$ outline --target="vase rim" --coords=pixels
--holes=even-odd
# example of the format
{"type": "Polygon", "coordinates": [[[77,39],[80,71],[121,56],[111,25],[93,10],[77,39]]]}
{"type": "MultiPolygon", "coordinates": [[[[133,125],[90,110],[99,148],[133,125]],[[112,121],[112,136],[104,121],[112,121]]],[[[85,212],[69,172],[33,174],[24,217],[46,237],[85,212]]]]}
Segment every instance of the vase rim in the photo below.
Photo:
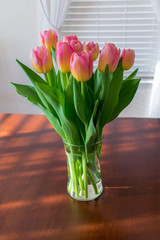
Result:
{"type": "MultiPolygon", "coordinates": [[[[73,147],[85,147],[85,144],[81,145],[72,144],[67,142],[62,138],[63,143],[64,143],[73,147]]],[[[103,134],[101,140],[97,141],[97,142],[86,145],[88,147],[101,143],[104,137],[104,136],[103,134]]]]}

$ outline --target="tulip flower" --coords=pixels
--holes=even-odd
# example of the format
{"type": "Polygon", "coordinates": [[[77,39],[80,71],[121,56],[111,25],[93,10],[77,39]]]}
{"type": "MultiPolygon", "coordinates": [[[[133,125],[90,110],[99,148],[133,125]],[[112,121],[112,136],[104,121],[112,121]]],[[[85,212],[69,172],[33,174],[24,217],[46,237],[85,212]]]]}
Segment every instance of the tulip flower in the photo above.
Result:
{"type": "Polygon", "coordinates": [[[70,43],[69,43],[72,48],[75,52],[78,52],[83,51],[83,47],[82,43],[78,40],[71,40],[70,43]]]}
{"type": "Polygon", "coordinates": [[[87,45],[84,41],[83,46],[83,51],[87,52],[91,51],[92,53],[92,57],[94,62],[98,57],[99,53],[99,46],[97,42],[96,44],[93,42],[89,42],[87,45]]]}
{"type": "Polygon", "coordinates": [[[52,62],[52,58],[49,50],[43,46],[39,47],[37,47],[36,50],[34,50],[32,49],[30,53],[30,57],[32,65],[35,71],[37,71],[39,73],[45,73],[49,72],[52,68],[53,64],[52,62]]]}
{"type": "Polygon", "coordinates": [[[87,53],[83,51],[82,51],[78,53],[76,53],[74,52],[71,57],[70,62],[71,72],[73,76],[74,76],[77,81],[81,81],[81,82],[89,80],[91,78],[93,70],[93,62],[92,55],[91,51],[87,53]]]}
{"type": "Polygon", "coordinates": [[[70,58],[72,54],[74,51],[70,45],[66,42],[58,41],[56,48],[56,59],[58,67],[62,73],[65,73],[70,72],[70,58]]]}
{"type": "Polygon", "coordinates": [[[122,65],[124,70],[128,70],[133,66],[134,62],[135,54],[134,50],[128,49],[123,49],[121,56],[122,58],[122,65]]]}
{"type": "Polygon", "coordinates": [[[58,38],[57,34],[54,30],[50,30],[48,31],[44,31],[42,36],[41,32],[40,35],[40,39],[41,45],[46,47],[51,53],[51,45],[55,50],[56,46],[57,42],[58,42],[58,38]]]}
{"type": "Polygon", "coordinates": [[[109,73],[113,73],[115,70],[118,64],[120,56],[120,49],[117,49],[115,45],[111,43],[107,43],[103,46],[99,59],[98,67],[100,71],[100,72],[104,72],[105,70],[106,65],[108,64],[109,69],[109,73]]]}
{"type": "Polygon", "coordinates": [[[74,36],[64,36],[62,41],[65,42],[71,43],[69,42],[72,40],[78,40],[77,36],[76,35],[74,36]]]}

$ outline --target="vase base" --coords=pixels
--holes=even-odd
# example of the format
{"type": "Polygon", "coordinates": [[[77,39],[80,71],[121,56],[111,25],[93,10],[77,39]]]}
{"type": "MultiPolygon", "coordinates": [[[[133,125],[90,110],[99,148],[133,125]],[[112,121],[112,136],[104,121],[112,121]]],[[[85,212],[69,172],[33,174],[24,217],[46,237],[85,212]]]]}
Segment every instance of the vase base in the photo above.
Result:
{"type": "Polygon", "coordinates": [[[73,193],[68,191],[68,193],[70,196],[71,197],[76,200],[81,201],[89,201],[93,200],[97,198],[102,194],[103,190],[102,180],[101,182],[101,180],[96,183],[96,184],[98,192],[96,195],[95,192],[93,188],[92,184],[88,184],[88,197],[86,198],[83,193],[79,194],[78,198],[76,195],[75,197],[75,193],[71,194],[73,193]]]}

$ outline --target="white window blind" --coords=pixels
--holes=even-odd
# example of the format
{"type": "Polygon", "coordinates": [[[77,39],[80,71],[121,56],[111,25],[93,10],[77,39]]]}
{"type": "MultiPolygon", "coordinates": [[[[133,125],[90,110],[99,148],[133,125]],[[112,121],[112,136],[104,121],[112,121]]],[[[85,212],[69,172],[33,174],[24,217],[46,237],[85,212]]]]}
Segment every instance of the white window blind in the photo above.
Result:
{"type": "Polygon", "coordinates": [[[159,27],[154,10],[152,5],[151,0],[81,0],[71,0],[71,3],[61,30],[62,35],[77,35],[80,41],[85,42],[92,41],[100,43],[99,44],[101,50],[105,42],[109,43],[113,43],[122,50],[125,48],[129,48],[134,49],[136,54],[135,63],[131,70],[127,71],[127,75],[138,67],[139,69],[138,77],[142,78],[145,80],[149,80],[153,79],[156,64],[158,55],[159,31],[159,27]]]}

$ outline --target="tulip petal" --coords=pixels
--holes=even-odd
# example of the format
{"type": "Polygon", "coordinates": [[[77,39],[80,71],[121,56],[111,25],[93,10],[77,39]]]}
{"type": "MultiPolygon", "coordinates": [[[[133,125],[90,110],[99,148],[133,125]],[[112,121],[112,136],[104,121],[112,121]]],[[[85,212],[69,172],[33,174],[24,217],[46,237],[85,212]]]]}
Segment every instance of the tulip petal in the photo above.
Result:
{"type": "Polygon", "coordinates": [[[105,70],[106,65],[108,64],[109,69],[109,73],[113,73],[115,70],[118,64],[120,53],[120,49],[118,50],[114,44],[110,43],[104,45],[99,58],[98,67],[101,72],[104,72],[105,70]]]}
{"type": "Polygon", "coordinates": [[[74,36],[70,35],[72,36],[63,36],[63,40],[61,41],[66,42],[70,43],[71,40],[78,40],[77,36],[76,35],[74,36]]]}
{"type": "Polygon", "coordinates": [[[42,46],[45,46],[45,43],[43,35],[40,33],[39,34],[40,38],[40,42],[42,46]]]}
{"type": "Polygon", "coordinates": [[[39,73],[46,73],[50,71],[52,67],[52,58],[50,53],[48,49],[47,49],[43,46],[39,47],[37,47],[36,50],[34,50],[32,49],[30,53],[30,57],[32,65],[36,72],[37,71],[39,73]]]}
{"type": "Polygon", "coordinates": [[[93,68],[93,64],[92,53],[87,53],[82,51],[82,52],[77,53],[73,53],[71,57],[70,63],[71,67],[71,72],[73,76],[74,76],[77,81],[85,81],[89,80],[92,74],[93,68]]]}
{"type": "Polygon", "coordinates": [[[73,50],[69,44],[70,43],[59,41],[58,42],[56,48],[56,59],[58,67],[59,68],[61,72],[65,73],[70,72],[70,59],[73,52],[73,50]]]}
{"type": "Polygon", "coordinates": [[[30,53],[30,57],[32,65],[35,71],[39,73],[43,73],[42,61],[41,60],[38,55],[36,51],[32,49],[30,53]]]}
{"type": "Polygon", "coordinates": [[[91,51],[92,53],[92,57],[94,62],[98,57],[99,53],[99,47],[98,43],[94,44],[96,43],[90,41],[87,45],[84,41],[83,46],[83,51],[87,52],[91,51]]]}
{"type": "Polygon", "coordinates": [[[122,58],[122,65],[124,70],[128,70],[133,66],[135,57],[135,54],[134,50],[128,49],[123,49],[121,56],[122,58]]]}
{"type": "Polygon", "coordinates": [[[43,72],[46,73],[50,71],[52,67],[52,58],[50,53],[48,49],[47,48],[45,52],[44,50],[42,61],[43,68],[43,72]]]}
{"type": "Polygon", "coordinates": [[[116,54],[114,59],[113,62],[111,72],[114,72],[118,64],[120,56],[120,49],[118,49],[117,54],[116,54]]]}
{"type": "Polygon", "coordinates": [[[81,42],[78,40],[71,40],[70,43],[70,45],[75,52],[79,52],[83,50],[83,46],[81,42]]]}
{"type": "Polygon", "coordinates": [[[51,53],[51,45],[55,50],[56,46],[57,42],[58,42],[58,38],[57,34],[54,30],[50,29],[49,31],[44,31],[42,36],[41,32],[40,35],[40,39],[41,45],[46,47],[51,53]]]}

